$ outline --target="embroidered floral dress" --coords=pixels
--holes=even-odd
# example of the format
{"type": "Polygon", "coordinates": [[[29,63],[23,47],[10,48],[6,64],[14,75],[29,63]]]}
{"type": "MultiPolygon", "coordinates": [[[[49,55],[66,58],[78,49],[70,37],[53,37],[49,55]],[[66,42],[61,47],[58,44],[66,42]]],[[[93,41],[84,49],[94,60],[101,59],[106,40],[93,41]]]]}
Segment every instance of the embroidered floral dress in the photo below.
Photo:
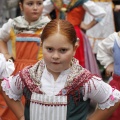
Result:
{"type": "Polygon", "coordinates": [[[56,81],[54,79],[51,73],[48,72],[45,64],[43,59],[40,61],[33,66],[29,66],[24,69],[18,74],[14,76],[11,76],[8,81],[4,80],[2,83],[2,87],[8,97],[15,100],[20,100],[21,96],[24,94],[26,99],[25,114],[25,120],[48,120],[46,119],[55,120],[86,120],[87,112],[88,114],[89,105],[89,101],[90,99],[94,100],[98,103],[99,109],[105,110],[103,109],[108,108],[109,108],[115,104],[120,98],[120,93],[118,90],[111,88],[108,84],[104,82],[98,77],[93,75],[87,70],[81,67],[76,59],[72,59],[72,66],[68,69],[62,72],[59,76],[56,81]]]}

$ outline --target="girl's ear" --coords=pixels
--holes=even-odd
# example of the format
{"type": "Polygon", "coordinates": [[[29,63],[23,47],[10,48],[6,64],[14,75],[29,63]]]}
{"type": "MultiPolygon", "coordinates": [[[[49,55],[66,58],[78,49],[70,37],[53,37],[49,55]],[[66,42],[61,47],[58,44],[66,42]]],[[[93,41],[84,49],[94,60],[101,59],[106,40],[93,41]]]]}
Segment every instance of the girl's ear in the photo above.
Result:
{"type": "Polygon", "coordinates": [[[19,6],[22,13],[23,10],[23,5],[20,1],[19,4],[19,6]]]}
{"type": "Polygon", "coordinates": [[[79,46],[79,40],[77,40],[74,47],[74,54],[72,55],[75,55],[76,51],[79,46]]]}

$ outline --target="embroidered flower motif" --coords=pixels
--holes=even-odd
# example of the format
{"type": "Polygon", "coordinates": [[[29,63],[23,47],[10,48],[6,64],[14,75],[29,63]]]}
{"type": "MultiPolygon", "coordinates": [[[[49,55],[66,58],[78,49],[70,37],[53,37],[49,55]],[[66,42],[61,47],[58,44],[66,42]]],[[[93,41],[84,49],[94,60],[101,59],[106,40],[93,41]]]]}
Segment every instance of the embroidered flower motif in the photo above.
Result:
{"type": "Polygon", "coordinates": [[[115,101],[113,100],[115,99],[113,95],[110,95],[110,96],[111,101],[115,101]]]}
{"type": "MultiPolygon", "coordinates": [[[[114,99],[113,93],[111,96],[110,94],[110,100],[113,101],[114,101],[115,97],[114,99]]],[[[115,89],[114,87],[112,90],[112,94],[115,89]]]]}

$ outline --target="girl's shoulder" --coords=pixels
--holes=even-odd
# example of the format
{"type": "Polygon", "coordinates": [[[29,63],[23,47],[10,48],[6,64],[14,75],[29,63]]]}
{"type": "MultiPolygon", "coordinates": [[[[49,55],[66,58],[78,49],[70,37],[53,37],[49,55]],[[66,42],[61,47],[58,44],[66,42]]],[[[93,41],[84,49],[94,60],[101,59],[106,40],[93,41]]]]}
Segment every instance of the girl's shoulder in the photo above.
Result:
{"type": "Polygon", "coordinates": [[[2,27],[3,29],[7,27],[7,31],[8,29],[8,28],[12,27],[13,19],[9,18],[11,19],[7,19],[9,20],[5,23],[4,23],[2,27]]]}
{"type": "Polygon", "coordinates": [[[15,24],[23,24],[25,20],[23,16],[19,16],[15,18],[14,17],[13,22],[15,24]]]}

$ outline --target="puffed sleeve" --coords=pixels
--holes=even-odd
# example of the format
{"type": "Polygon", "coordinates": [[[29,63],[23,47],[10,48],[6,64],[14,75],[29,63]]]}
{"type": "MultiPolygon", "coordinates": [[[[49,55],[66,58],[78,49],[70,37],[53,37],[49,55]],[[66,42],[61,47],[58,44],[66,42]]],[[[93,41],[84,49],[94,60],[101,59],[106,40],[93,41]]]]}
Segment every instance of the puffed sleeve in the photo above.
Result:
{"type": "Polygon", "coordinates": [[[10,99],[19,100],[21,99],[21,97],[23,94],[24,83],[22,81],[18,73],[16,76],[11,76],[8,78],[4,78],[4,79],[1,84],[3,90],[10,99]]]}
{"type": "Polygon", "coordinates": [[[6,41],[7,42],[10,38],[10,32],[12,25],[12,21],[14,20],[10,19],[9,18],[8,22],[3,25],[1,29],[0,27],[0,40],[6,41]]]}
{"type": "Polygon", "coordinates": [[[86,11],[91,15],[92,15],[97,22],[101,21],[102,19],[106,14],[105,10],[103,8],[96,4],[92,1],[88,1],[84,3],[83,6],[86,11]]]}
{"type": "Polygon", "coordinates": [[[99,78],[95,76],[93,76],[93,78],[86,83],[85,82],[84,89],[84,95],[83,99],[86,100],[89,98],[97,102],[98,103],[98,107],[103,110],[107,108],[111,108],[109,107],[116,105],[114,104],[120,100],[120,92],[114,88],[113,88],[108,84],[104,82],[104,81],[99,78]]]}
{"type": "Polygon", "coordinates": [[[104,64],[104,68],[106,68],[109,64],[113,63],[114,59],[113,58],[113,50],[114,42],[116,38],[117,34],[115,31],[114,33],[110,35],[105,39],[101,41],[98,45],[97,56],[97,61],[98,59],[103,66],[104,64]]]}
{"type": "Polygon", "coordinates": [[[44,8],[43,6],[43,8],[42,15],[46,15],[50,13],[54,8],[54,6],[51,1],[52,0],[45,0],[43,3],[44,8]]]}
{"type": "Polygon", "coordinates": [[[3,54],[1,52],[0,54],[0,79],[4,79],[2,78],[8,77],[13,73],[15,69],[13,61],[10,59],[7,60],[7,62],[3,54]]]}

